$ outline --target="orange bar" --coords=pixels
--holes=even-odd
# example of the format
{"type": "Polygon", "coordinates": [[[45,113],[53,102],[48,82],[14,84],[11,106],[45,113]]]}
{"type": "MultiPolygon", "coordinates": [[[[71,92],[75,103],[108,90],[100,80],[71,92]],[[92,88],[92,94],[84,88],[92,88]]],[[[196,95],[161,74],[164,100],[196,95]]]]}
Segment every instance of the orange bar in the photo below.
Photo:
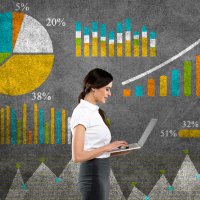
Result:
{"type": "Polygon", "coordinates": [[[200,55],[197,55],[196,58],[196,95],[199,96],[200,96],[200,55]]]}
{"type": "Polygon", "coordinates": [[[32,138],[33,136],[32,131],[28,131],[28,144],[32,144],[33,142],[32,138]]]}
{"type": "Polygon", "coordinates": [[[148,91],[148,96],[155,96],[155,80],[153,79],[148,79],[148,87],[147,85],[148,91]]]}
{"type": "Polygon", "coordinates": [[[131,95],[131,90],[129,89],[124,89],[123,92],[123,96],[128,97],[132,96],[131,95]]]}

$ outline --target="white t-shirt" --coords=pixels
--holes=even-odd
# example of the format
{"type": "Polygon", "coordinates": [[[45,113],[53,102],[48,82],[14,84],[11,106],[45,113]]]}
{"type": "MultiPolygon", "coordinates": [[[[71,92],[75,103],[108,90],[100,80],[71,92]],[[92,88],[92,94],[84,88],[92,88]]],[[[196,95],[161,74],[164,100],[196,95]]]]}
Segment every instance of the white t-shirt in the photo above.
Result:
{"type": "MultiPolygon", "coordinates": [[[[81,99],[80,103],[77,106],[73,111],[70,124],[71,124],[72,136],[74,127],[78,125],[79,124],[83,125],[86,129],[85,133],[84,146],[84,150],[89,150],[101,147],[110,143],[111,139],[111,134],[109,129],[104,122],[100,114],[99,113],[99,107],[85,100],[81,99]]],[[[106,158],[110,156],[110,155],[111,154],[106,152],[96,158],[106,158]]]]}

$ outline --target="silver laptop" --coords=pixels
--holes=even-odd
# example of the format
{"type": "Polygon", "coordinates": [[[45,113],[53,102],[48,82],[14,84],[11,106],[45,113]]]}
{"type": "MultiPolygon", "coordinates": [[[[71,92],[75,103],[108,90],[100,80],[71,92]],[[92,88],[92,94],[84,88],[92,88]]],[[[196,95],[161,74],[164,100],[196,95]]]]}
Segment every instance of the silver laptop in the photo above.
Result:
{"type": "Polygon", "coordinates": [[[133,150],[136,149],[140,149],[142,146],[143,148],[143,146],[146,141],[148,137],[152,131],[156,124],[158,119],[151,119],[145,130],[142,135],[138,142],[139,143],[135,143],[129,144],[129,145],[128,149],[127,147],[123,147],[111,150],[110,153],[118,152],[127,151],[133,150]]]}

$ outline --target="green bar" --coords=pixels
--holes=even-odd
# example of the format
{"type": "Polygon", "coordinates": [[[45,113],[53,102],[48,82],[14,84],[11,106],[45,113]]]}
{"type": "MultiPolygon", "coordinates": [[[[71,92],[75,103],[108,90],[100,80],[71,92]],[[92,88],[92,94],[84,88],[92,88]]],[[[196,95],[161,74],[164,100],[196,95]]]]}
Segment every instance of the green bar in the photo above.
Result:
{"type": "Polygon", "coordinates": [[[49,144],[49,125],[47,121],[45,124],[45,144],[49,144]]]}
{"type": "Polygon", "coordinates": [[[17,144],[21,144],[22,143],[21,139],[22,133],[22,121],[21,120],[17,120],[17,144]]]}
{"type": "Polygon", "coordinates": [[[80,45],[79,46],[82,44],[81,39],[82,38],[76,38],[76,45],[80,45]]]}
{"type": "Polygon", "coordinates": [[[189,61],[185,61],[184,64],[184,96],[191,96],[191,62],[189,61]]]}
{"type": "Polygon", "coordinates": [[[134,45],[135,45],[139,46],[139,39],[134,39],[134,45]]]}

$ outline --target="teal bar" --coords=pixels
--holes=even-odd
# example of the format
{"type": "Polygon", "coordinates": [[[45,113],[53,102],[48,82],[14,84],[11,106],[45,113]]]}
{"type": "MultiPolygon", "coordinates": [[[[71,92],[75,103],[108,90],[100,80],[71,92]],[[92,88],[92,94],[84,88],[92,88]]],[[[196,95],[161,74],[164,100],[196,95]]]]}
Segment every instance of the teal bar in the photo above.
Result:
{"type": "Polygon", "coordinates": [[[100,37],[106,37],[106,24],[101,24],[100,27],[100,37]]]}
{"type": "Polygon", "coordinates": [[[146,26],[142,26],[142,32],[147,32],[147,27],[146,26]]]}
{"type": "Polygon", "coordinates": [[[89,35],[89,27],[86,27],[85,25],[84,30],[84,35],[89,35]]]}
{"type": "Polygon", "coordinates": [[[109,33],[109,40],[114,40],[114,32],[112,31],[110,32],[109,33]]]}
{"type": "Polygon", "coordinates": [[[117,22],[117,33],[122,33],[123,29],[122,24],[120,21],[118,24],[117,22]]]}
{"type": "Polygon", "coordinates": [[[39,111],[39,142],[40,144],[44,144],[44,111],[45,110],[41,109],[39,111]]]}
{"type": "Polygon", "coordinates": [[[12,53],[12,14],[11,12],[7,12],[9,13],[0,14],[0,53],[12,53]]]}
{"type": "Polygon", "coordinates": [[[172,96],[179,96],[180,94],[180,71],[175,69],[176,70],[172,70],[172,96]]]}
{"type": "Polygon", "coordinates": [[[76,22],[76,31],[81,31],[81,22],[76,22]]]}
{"type": "Polygon", "coordinates": [[[96,22],[92,22],[92,32],[98,32],[98,23],[96,22]]]}
{"type": "Polygon", "coordinates": [[[126,20],[125,18],[125,31],[131,31],[131,19],[127,18],[126,20]]]}
{"type": "Polygon", "coordinates": [[[139,97],[143,96],[143,87],[141,86],[136,86],[135,89],[135,94],[138,98],[139,97]]]}
{"type": "Polygon", "coordinates": [[[150,32],[150,39],[156,39],[156,33],[154,32],[150,32]]]}
{"type": "Polygon", "coordinates": [[[189,61],[185,61],[184,64],[184,96],[191,96],[191,81],[192,79],[191,72],[192,74],[191,69],[191,62],[189,61]]]}
{"type": "Polygon", "coordinates": [[[55,124],[56,122],[56,144],[61,144],[61,112],[59,111],[56,112],[56,117],[55,122],[56,120],[55,124]]]}

